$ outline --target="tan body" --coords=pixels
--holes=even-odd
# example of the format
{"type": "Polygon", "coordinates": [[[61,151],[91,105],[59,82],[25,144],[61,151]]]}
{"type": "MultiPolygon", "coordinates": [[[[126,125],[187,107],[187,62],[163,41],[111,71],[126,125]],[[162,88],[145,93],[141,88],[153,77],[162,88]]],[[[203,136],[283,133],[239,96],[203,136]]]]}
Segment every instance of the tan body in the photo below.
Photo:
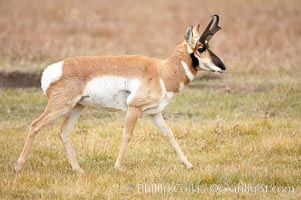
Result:
{"type": "Polygon", "coordinates": [[[121,110],[127,112],[123,134],[124,137],[118,157],[115,164],[115,169],[119,169],[125,152],[126,147],[131,138],[136,123],[139,117],[143,114],[149,115],[152,121],[168,138],[178,155],[181,161],[188,169],[192,168],[192,164],[186,158],[176,141],[171,130],[167,125],[162,117],[161,112],[170,101],[174,94],[182,90],[195,76],[198,70],[204,69],[209,70],[222,70],[210,62],[210,55],[207,53],[202,55],[196,52],[194,54],[200,62],[200,66],[195,66],[192,57],[192,53],[199,44],[194,41],[196,37],[192,37],[192,30],[190,30],[186,41],[176,47],[171,55],[166,60],[161,60],[140,56],[109,56],[77,57],[65,59],[65,60],[47,67],[44,72],[41,80],[42,88],[48,99],[48,103],[44,111],[41,116],[32,122],[23,150],[15,166],[15,171],[19,171],[26,161],[33,144],[36,135],[40,129],[64,114],[64,120],[61,129],[60,135],[66,151],[68,159],[74,171],[79,172],[83,172],[79,165],[74,151],[71,145],[69,136],[72,128],[84,107],[90,107],[98,109],[112,111],[121,110]]]}
{"type": "MultiPolygon", "coordinates": [[[[35,135],[41,128],[62,115],[65,115],[60,134],[73,170],[80,172],[84,171],[79,166],[73,149],[70,142],[69,136],[71,129],[84,106],[113,111],[120,110],[127,111],[124,133],[124,140],[118,157],[115,166],[116,170],[120,167],[120,163],[124,154],[126,146],[130,139],[137,120],[142,114],[146,114],[150,116],[155,125],[161,129],[169,138],[180,158],[187,168],[191,168],[192,166],[183,153],[176,142],[172,133],[162,117],[161,112],[168,103],[174,93],[179,92],[186,85],[190,82],[181,63],[182,60],[187,63],[188,68],[193,75],[197,74],[191,63],[185,42],[176,48],[171,56],[165,60],[161,60],[140,56],[133,56],[81,57],[69,58],[63,61],[62,70],[62,74],[59,79],[51,83],[49,87],[45,92],[48,99],[48,103],[42,115],[32,123],[24,148],[15,168],[16,171],[20,170],[26,160],[34,140],[35,135]],[[88,83],[100,77],[121,77],[129,81],[135,80],[139,81],[138,87],[129,88],[117,88],[112,85],[111,94],[116,94],[113,96],[109,96],[110,102],[93,101],[93,93],[84,93],[88,83]],[[115,97],[119,95],[124,96],[124,99],[115,97]],[[119,105],[121,104],[127,107],[119,106],[115,107],[111,105],[119,105]]],[[[102,87],[95,89],[101,92],[102,87]]]]}
{"type": "MultiPolygon", "coordinates": [[[[164,107],[160,106],[174,93],[179,92],[181,88],[190,82],[189,78],[185,76],[185,72],[180,61],[186,60],[189,64],[190,58],[178,58],[177,55],[173,55],[166,60],[161,60],[140,56],[113,56],[77,57],[64,60],[62,68],[62,77],[51,85],[46,92],[49,100],[54,93],[58,96],[60,92],[64,96],[69,97],[69,92],[75,98],[81,97],[78,103],[85,106],[108,110],[120,110],[127,111],[128,106],[140,108],[143,113],[150,114],[156,114],[162,111],[164,107]],[[87,85],[97,78],[124,79],[126,85],[136,80],[137,85],[124,87],[116,87],[115,84],[109,85],[110,92],[104,94],[110,102],[101,103],[102,99],[96,99],[90,91],[86,91],[87,85]],[[124,99],[115,97],[119,95],[124,96],[124,99]],[[114,107],[115,104],[122,105],[118,107],[114,107]],[[123,100],[123,102],[115,102],[113,101],[123,100]],[[111,94],[113,96],[107,96],[111,94]],[[111,103],[111,105],[106,105],[111,103]]],[[[186,48],[184,43],[176,49],[175,54],[186,48]]],[[[195,75],[196,71],[192,66],[188,66],[191,73],[195,75]]],[[[101,93],[103,88],[97,85],[98,89],[93,92],[101,93]]]]}

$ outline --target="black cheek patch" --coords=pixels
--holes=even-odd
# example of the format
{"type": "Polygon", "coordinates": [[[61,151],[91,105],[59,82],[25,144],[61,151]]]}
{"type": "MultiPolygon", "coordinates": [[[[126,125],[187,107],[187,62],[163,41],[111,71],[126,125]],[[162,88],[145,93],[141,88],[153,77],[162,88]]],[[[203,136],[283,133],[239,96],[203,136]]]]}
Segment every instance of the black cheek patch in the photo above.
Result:
{"type": "Polygon", "coordinates": [[[194,68],[198,67],[199,66],[199,62],[195,55],[192,53],[191,52],[190,56],[192,60],[192,64],[194,68]]]}
{"type": "Polygon", "coordinates": [[[220,69],[225,70],[226,68],[222,61],[211,51],[209,49],[209,51],[212,61],[214,64],[215,65],[220,68],[220,69]]]}

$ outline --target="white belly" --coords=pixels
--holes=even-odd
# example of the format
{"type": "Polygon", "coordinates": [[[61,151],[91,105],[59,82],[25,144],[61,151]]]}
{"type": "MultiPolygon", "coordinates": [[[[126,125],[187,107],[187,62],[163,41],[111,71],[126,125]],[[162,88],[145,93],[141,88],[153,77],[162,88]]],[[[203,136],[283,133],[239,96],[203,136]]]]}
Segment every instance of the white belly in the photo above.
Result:
{"type": "Polygon", "coordinates": [[[112,111],[122,110],[123,111],[127,111],[127,100],[129,95],[134,92],[139,88],[140,82],[138,79],[128,79],[123,77],[111,76],[105,76],[101,77],[95,78],[88,82],[86,87],[83,93],[83,97],[79,103],[85,106],[100,109],[112,111]]]}
{"type": "MultiPolygon", "coordinates": [[[[128,103],[132,100],[136,93],[139,89],[140,85],[139,79],[129,79],[124,77],[112,76],[104,76],[96,78],[89,81],[86,86],[83,93],[82,98],[79,103],[85,106],[103,110],[112,111],[116,111],[120,110],[123,111],[127,111],[128,107],[128,103]]],[[[162,111],[169,102],[173,96],[173,92],[166,92],[165,87],[161,90],[163,91],[162,98],[160,102],[154,102],[153,104],[143,108],[143,114],[156,114],[162,111]]]]}

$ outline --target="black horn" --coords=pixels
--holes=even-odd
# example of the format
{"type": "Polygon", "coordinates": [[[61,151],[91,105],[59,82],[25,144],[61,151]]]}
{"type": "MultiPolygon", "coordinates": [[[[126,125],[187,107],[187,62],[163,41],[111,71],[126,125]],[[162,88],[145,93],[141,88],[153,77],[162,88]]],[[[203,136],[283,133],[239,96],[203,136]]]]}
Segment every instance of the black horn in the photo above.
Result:
{"type": "Polygon", "coordinates": [[[204,31],[201,36],[199,40],[199,42],[205,45],[206,44],[207,44],[214,34],[220,30],[221,30],[221,27],[218,26],[219,20],[219,16],[217,15],[210,15],[211,19],[209,23],[204,31]],[[213,24],[214,19],[215,21],[213,24]]]}

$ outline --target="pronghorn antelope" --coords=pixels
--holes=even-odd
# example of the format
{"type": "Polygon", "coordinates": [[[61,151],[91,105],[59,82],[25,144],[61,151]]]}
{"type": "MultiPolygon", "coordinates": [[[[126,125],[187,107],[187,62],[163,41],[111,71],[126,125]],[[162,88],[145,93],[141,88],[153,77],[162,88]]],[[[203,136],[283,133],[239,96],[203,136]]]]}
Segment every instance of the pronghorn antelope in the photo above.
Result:
{"type": "Polygon", "coordinates": [[[48,100],[47,106],[41,116],[32,122],[24,147],[20,156],[15,165],[15,171],[19,171],[26,161],[33,144],[36,135],[40,129],[64,114],[64,120],[61,127],[60,136],[66,151],[68,159],[74,171],[80,173],[84,172],[79,165],[74,151],[71,145],[69,136],[72,128],[84,107],[91,107],[104,110],[113,111],[121,110],[127,112],[123,134],[123,140],[120,151],[114,166],[117,171],[120,167],[127,145],[131,139],[133,130],[138,119],[142,114],[148,115],[152,121],[168,138],[182,162],[188,169],[192,168],[192,164],[188,160],[178,145],[172,132],[162,117],[161,112],[175,94],[184,89],[195,77],[198,71],[205,70],[215,72],[225,72],[225,67],[221,60],[209,49],[208,42],[215,33],[221,29],[218,25],[219,17],[214,15],[201,35],[199,31],[199,26],[189,26],[184,35],[185,40],[175,48],[170,56],[166,59],[162,60],[141,56],[102,56],[80,57],[68,58],[60,62],[48,66],[43,73],[41,81],[41,87],[48,100]]]}

